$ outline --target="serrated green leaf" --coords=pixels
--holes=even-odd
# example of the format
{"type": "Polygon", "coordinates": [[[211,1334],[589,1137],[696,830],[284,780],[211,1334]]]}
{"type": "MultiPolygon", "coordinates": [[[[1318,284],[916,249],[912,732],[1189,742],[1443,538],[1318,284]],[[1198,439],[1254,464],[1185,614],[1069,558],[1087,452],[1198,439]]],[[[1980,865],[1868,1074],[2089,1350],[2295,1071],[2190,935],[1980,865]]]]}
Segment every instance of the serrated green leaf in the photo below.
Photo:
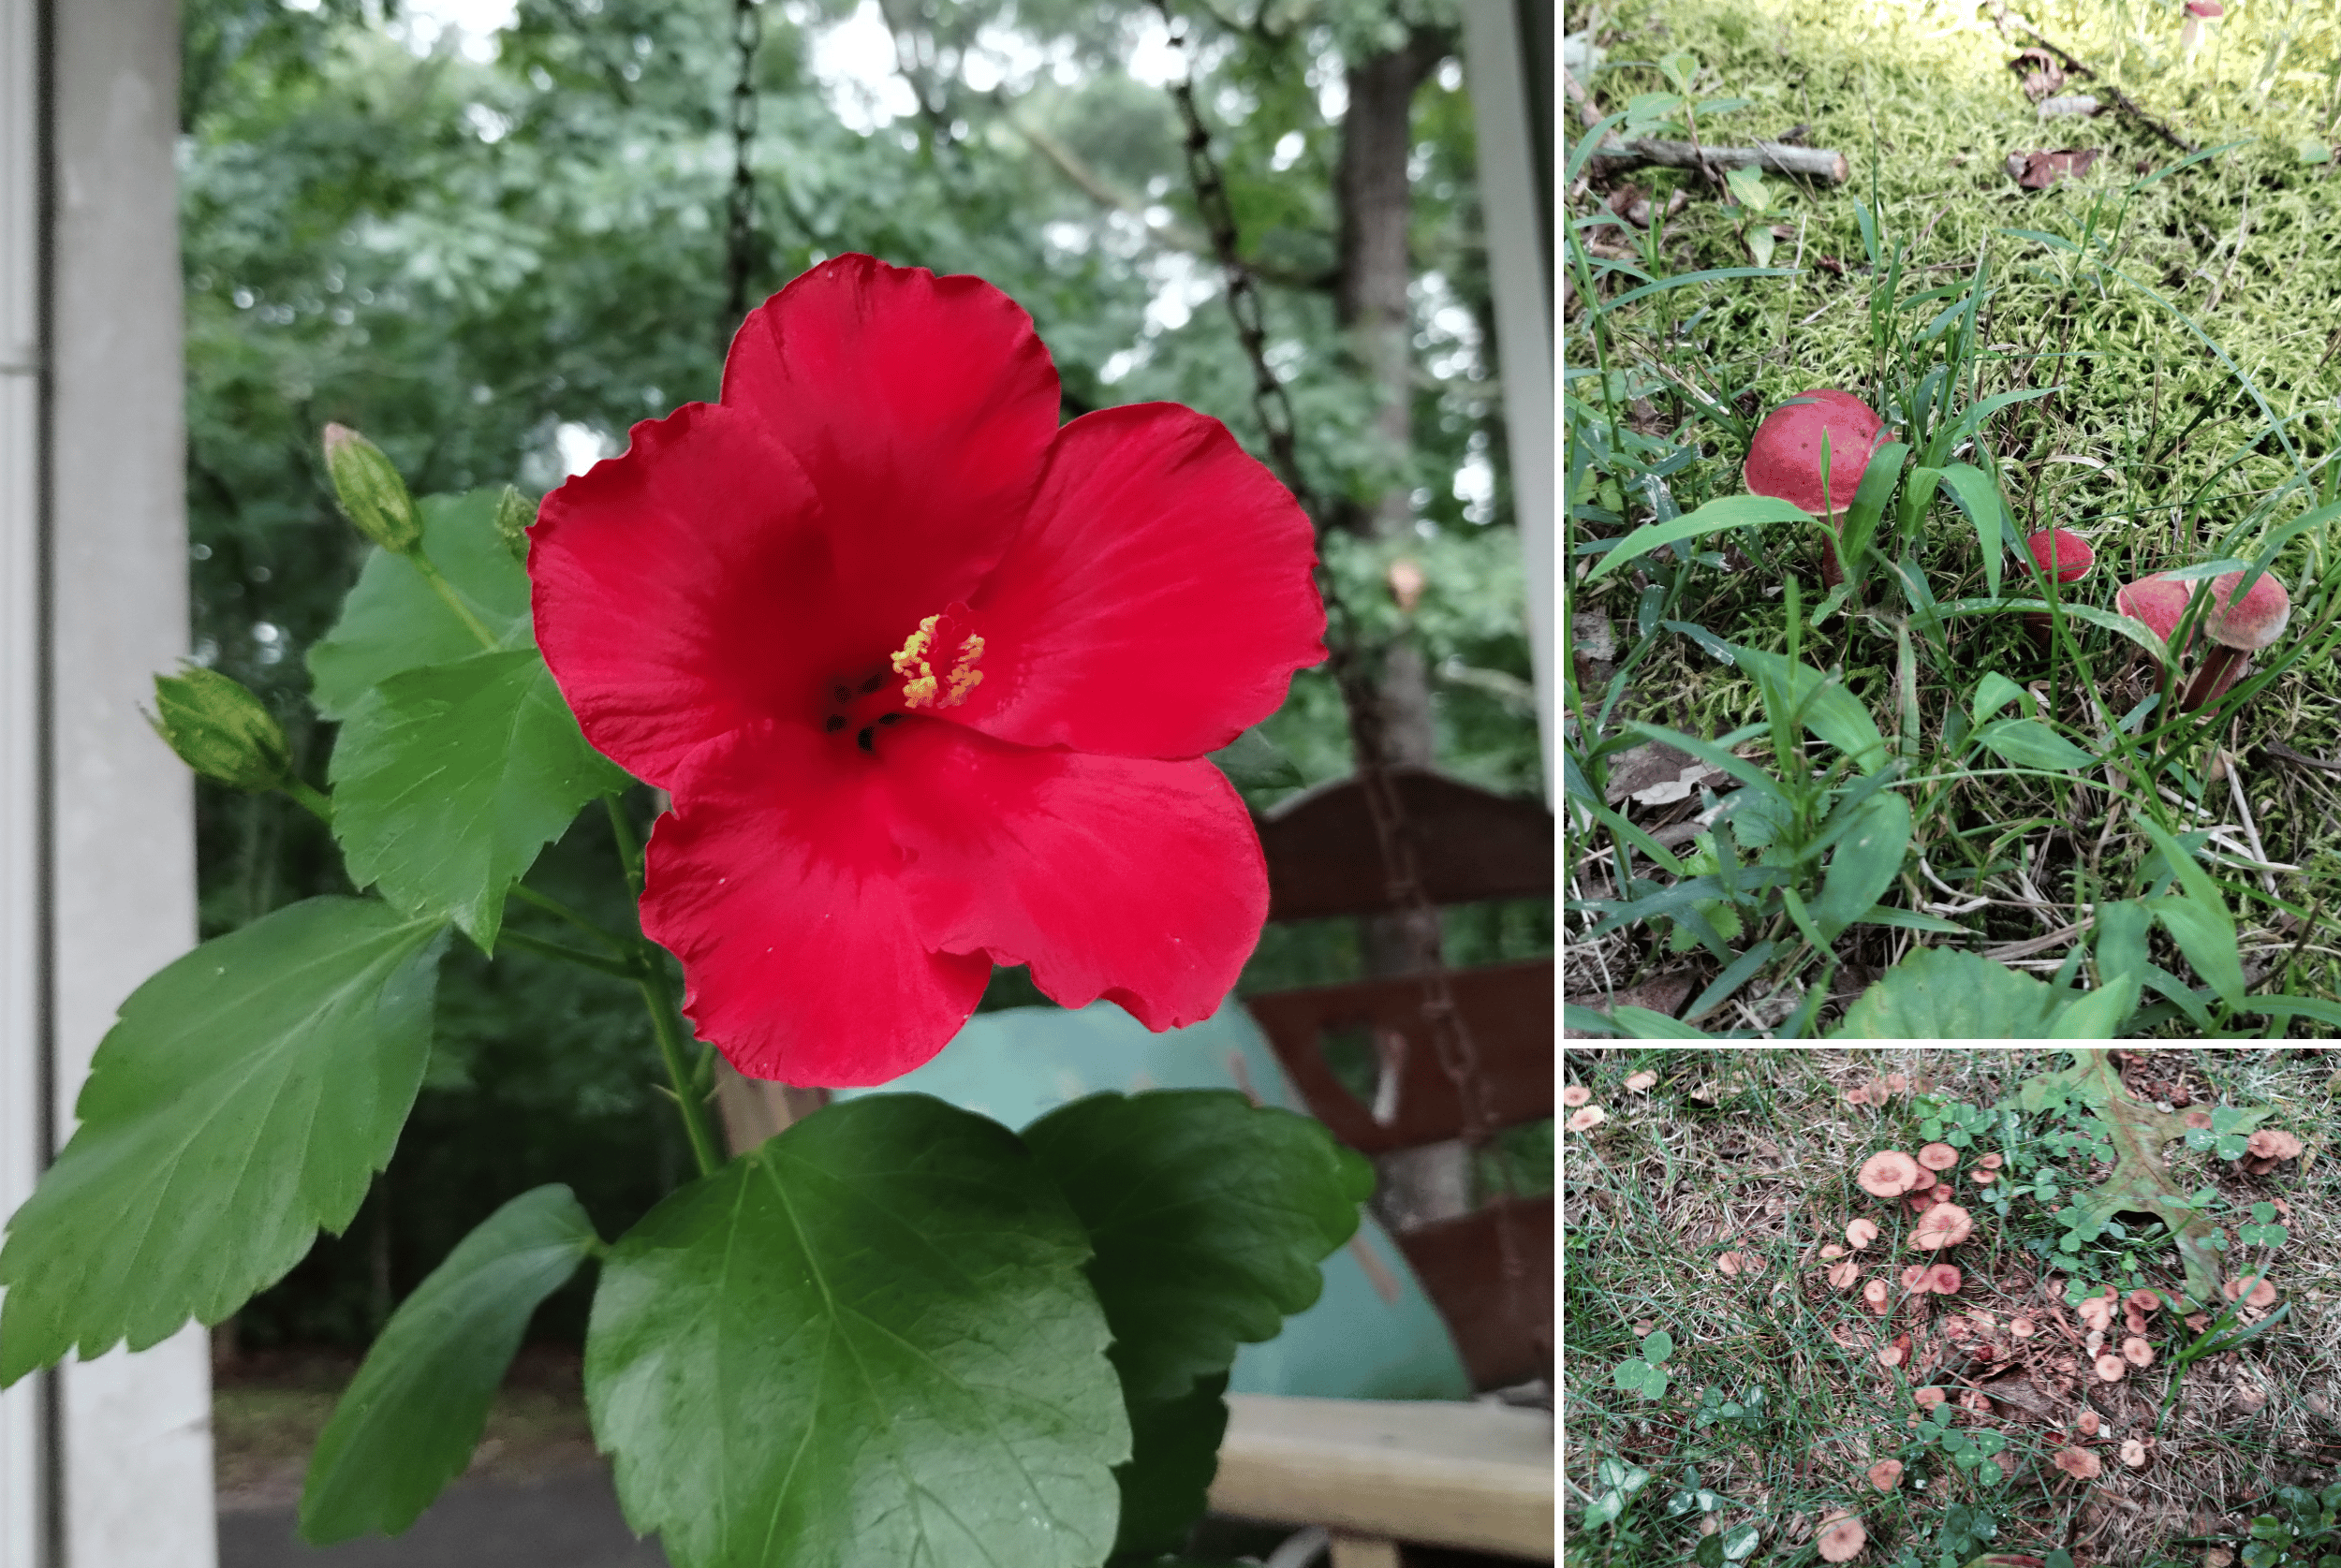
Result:
{"type": "Polygon", "coordinates": [[[570,1278],[599,1242],[589,1219],[567,1185],[535,1188],[502,1206],[466,1237],[399,1308],[379,1337],[316,1443],[300,1506],[301,1534],[317,1546],[378,1531],[394,1536],[406,1529],[447,1484],[466,1468],[481,1435],[492,1400],[537,1307],[570,1278]]]}
{"type": "Polygon", "coordinates": [[[627,776],[589,746],[540,655],[532,646],[411,669],[387,679],[350,712],[335,742],[330,770],[334,788],[333,828],[354,884],[378,886],[387,899],[409,912],[450,917],[485,950],[493,950],[508,892],[589,800],[626,786],[627,776]]]}
{"type": "Polygon", "coordinates": [[[1086,1226],[1096,1253],[1087,1271],[1115,1338],[1113,1359],[1133,1399],[1177,1398],[1197,1379],[1228,1370],[1240,1344],[1274,1338],[1285,1317],[1312,1306],[1322,1288],[1318,1263],[1353,1235],[1373,1179],[1369,1164],[1335,1142],[1322,1122],[1273,1107],[1256,1106],[1235,1090],[1185,1090],[1093,1095],[1061,1107],[1025,1128],[1022,1136],[1086,1226]]]}
{"type": "Polygon", "coordinates": [[[847,1567],[1095,1568],[1114,1540],[1118,1493],[1112,1469],[1131,1455],[1129,1429],[1102,1309],[1083,1272],[1091,1244],[1063,1194],[1014,1134],[925,1095],[880,1094],[833,1104],[664,1200],[611,1251],[594,1303],[585,1355],[586,1394],[598,1443],[613,1456],[620,1502],[637,1532],[657,1531],[675,1568],[763,1568],[782,1542],[793,1561],[847,1567]]]}
{"type": "Polygon", "coordinates": [[[148,978],[128,999],[101,1044],[75,1109],[80,1125],[30,1199],[13,1215],[0,1260],[0,1386],[76,1349],[87,1360],[125,1341],[134,1351],[159,1342],[189,1320],[217,1324],[298,1263],[319,1230],[345,1228],[390,1153],[419,1088],[429,1053],[433,996],[445,926],[404,916],[376,901],[329,897],[304,901],[199,947],[148,978]]]}
{"type": "MultiPolygon", "coordinates": [[[[328,719],[344,720],[377,683],[405,670],[459,660],[482,651],[479,637],[431,587],[412,561],[373,549],[333,629],[308,652],[314,704],[328,719]]],[[[422,550],[459,595],[508,649],[532,645],[531,590],[526,571],[505,546],[494,525],[501,491],[482,490],[461,495],[427,496],[419,503],[423,524],[422,550]]]]}
{"type": "Polygon", "coordinates": [[[1210,759],[1240,790],[1299,786],[1306,782],[1292,759],[1257,726],[1244,730],[1232,743],[1208,755],[1210,759]]]}
{"type": "Polygon", "coordinates": [[[1116,1562],[1126,1554],[1148,1559],[1184,1545],[1197,1519],[1203,1515],[1228,1419],[1225,1399],[1226,1373],[1200,1379],[1177,1399],[1144,1402],[1131,1406],[1132,1449],[1131,1458],[1114,1472],[1121,1489],[1121,1509],[1115,1546],[1116,1562]]]}
{"type": "Polygon", "coordinates": [[[1971,953],[1921,946],[1871,985],[1851,1005],[1833,1038],[2037,1038],[2045,1035],[2065,1001],[2048,985],[1971,953]]]}

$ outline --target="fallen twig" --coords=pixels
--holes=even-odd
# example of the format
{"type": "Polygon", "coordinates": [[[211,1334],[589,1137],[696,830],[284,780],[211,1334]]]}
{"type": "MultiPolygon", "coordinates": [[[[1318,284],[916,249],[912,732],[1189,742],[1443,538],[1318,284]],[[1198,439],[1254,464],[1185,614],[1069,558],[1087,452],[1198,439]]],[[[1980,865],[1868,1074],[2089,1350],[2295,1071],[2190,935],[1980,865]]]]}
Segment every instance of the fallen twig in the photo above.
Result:
{"type": "Polygon", "coordinates": [[[2262,743],[2262,751],[2275,759],[2330,773],[2341,774],[2341,762],[2331,761],[2298,751],[2281,742],[2270,740],[2262,743]]]}
{"type": "Polygon", "coordinates": [[[1841,183],[1850,177],[1846,156],[1833,150],[1805,148],[1774,141],[1760,141],[1747,147],[1718,147],[1654,139],[1638,139],[1628,141],[1609,140],[1592,154],[1591,162],[1605,171],[1637,167],[1656,166],[1695,169],[1704,171],[1758,166],[1767,172],[1841,183]]]}

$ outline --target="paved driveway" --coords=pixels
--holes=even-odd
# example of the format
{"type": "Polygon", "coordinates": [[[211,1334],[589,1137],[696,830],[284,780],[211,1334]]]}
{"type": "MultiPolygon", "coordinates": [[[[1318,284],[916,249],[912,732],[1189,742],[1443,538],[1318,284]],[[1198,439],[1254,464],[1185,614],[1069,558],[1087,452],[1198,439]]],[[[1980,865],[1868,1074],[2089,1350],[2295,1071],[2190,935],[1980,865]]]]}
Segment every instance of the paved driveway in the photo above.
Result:
{"type": "Polygon", "coordinates": [[[624,1521],[607,1471],[592,1468],[527,1482],[475,1478],[455,1482],[406,1533],[395,1539],[367,1538],[320,1549],[302,1546],[294,1535],[294,1512],[288,1507],[222,1512],[219,1524],[219,1568],[667,1568],[655,1541],[637,1541],[624,1521]]]}

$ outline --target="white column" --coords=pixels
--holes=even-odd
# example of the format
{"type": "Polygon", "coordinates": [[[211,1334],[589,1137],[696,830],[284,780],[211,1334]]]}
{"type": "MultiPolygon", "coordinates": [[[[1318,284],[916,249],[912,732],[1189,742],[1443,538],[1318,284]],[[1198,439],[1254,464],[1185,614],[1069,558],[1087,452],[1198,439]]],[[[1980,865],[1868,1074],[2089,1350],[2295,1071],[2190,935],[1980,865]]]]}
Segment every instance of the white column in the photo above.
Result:
{"type": "MultiPolygon", "coordinates": [[[[38,27],[35,0],[0,0],[0,1215],[12,1211],[29,1193],[47,1154],[44,929],[40,848],[42,744],[40,639],[40,166],[38,27]]],[[[42,1568],[46,1525],[45,1408],[49,1380],[37,1375],[0,1394],[0,1568],[42,1568]]]]}
{"type": "MultiPolygon", "coordinates": [[[[6,298],[1,321],[0,358],[17,367],[0,383],[0,1200],[12,1209],[29,1174],[73,1128],[72,1106],[95,1048],[128,991],[194,941],[193,800],[187,775],[141,718],[152,672],[172,667],[187,641],[180,299],[175,181],[178,20],[170,0],[0,0],[0,163],[6,298]]],[[[12,1394],[0,1410],[0,1561],[7,1568],[212,1568],[215,1557],[206,1339],[193,1328],[141,1355],[113,1354],[22,1385],[50,1398],[12,1394]]]]}
{"type": "Polygon", "coordinates": [[[1468,86],[1474,100],[1479,169],[1517,521],[1525,566],[1530,644],[1548,801],[1557,809],[1558,779],[1554,752],[1555,552],[1554,517],[1556,432],[1553,383],[1552,300],[1544,262],[1547,237],[1539,234],[1547,203],[1539,199],[1526,54],[1515,0],[1463,0],[1468,86]]]}

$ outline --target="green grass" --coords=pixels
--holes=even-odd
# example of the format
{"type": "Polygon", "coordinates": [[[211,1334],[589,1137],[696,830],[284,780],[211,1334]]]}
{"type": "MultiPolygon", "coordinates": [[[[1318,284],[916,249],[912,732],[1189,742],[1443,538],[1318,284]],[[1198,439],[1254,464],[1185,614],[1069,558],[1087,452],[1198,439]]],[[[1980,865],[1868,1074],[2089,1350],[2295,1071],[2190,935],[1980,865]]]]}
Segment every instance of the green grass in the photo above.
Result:
{"type": "MultiPolygon", "coordinates": [[[[2043,1279],[2102,1276],[2128,1289],[2124,1244],[2106,1238],[2053,1268],[2027,1243],[2061,1257],[2052,1207],[2017,1198],[2005,1220],[1967,1198],[1976,1231],[1949,1253],[1966,1276],[1956,1298],[1892,1297],[1892,1318],[1871,1316],[1853,1289],[1833,1289],[1818,1252],[1861,1215],[1885,1233],[1863,1254],[1892,1275],[1919,1253],[1901,1243],[1908,1217],[1853,1185],[1854,1171],[1874,1151],[1921,1148],[1917,1090],[1988,1107],[2031,1076],[2065,1065],[2061,1053],[2022,1049],[1733,1050],[1634,1048],[1571,1049],[1563,1079],[1587,1087],[1608,1120],[1563,1137],[1563,1458],[1566,1560],[1574,1564],[1671,1564],[1688,1561],[1709,1513],[1722,1537],[1753,1524],[1759,1542],[1748,1562],[1810,1563],[1816,1525],[1832,1509],[1860,1512],[1871,1539],[1864,1562],[1935,1561],[1948,1507],[1985,1507],[1996,1521],[1995,1549],[2043,1555],[2061,1546],[2081,1564],[2201,1563],[2206,1540],[2240,1536],[2245,1509],[2281,1485],[2341,1481],[2341,1152],[2332,1141],[2341,1052],[2303,1048],[2166,1050],[2139,1059],[2130,1081],[2183,1085],[2197,1105],[2267,1105],[2309,1148],[2265,1177],[2172,1144],[2168,1161],[2182,1188],[2215,1182],[2230,1228],[2258,1201],[2281,1195],[2293,1212],[2272,1272],[2291,1311],[2248,1346],[2189,1370],[2167,1420],[2159,1417],[2172,1345],[2194,1336],[2158,1313],[2150,1328],[2158,1361],[2112,1385],[2083,1374],[2049,1414],[2076,1431],[2083,1390],[2104,1421],[2101,1478],[2081,1487],[2049,1467],[2051,1420],[2005,1405],[1958,1415],[1955,1433],[2003,1432],[2012,1474],[1992,1487],[1965,1476],[1940,1454],[1911,1451],[1912,1378],[1876,1360],[1887,1334],[1910,1333],[1914,1361],[1942,1348],[1950,1311],[2039,1319],[2030,1345],[2054,1344],[2043,1279]],[[1614,1369],[1640,1355],[1644,1325],[1671,1335],[1671,1387],[1656,1400],[1619,1389],[1614,1369]],[[1615,1527],[1584,1528],[1605,1458],[1647,1470],[1653,1477],[1615,1527]],[[1846,1093],[1891,1072],[1907,1075],[1914,1090],[1880,1107],[1847,1104],[1846,1093]],[[1893,1456],[1909,1465],[1897,1490],[1882,1495],[1863,1478],[1871,1464],[1893,1456]],[[1708,1392],[1760,1414],[1697,1424],[1708,1392]],[[1669,1498],[1702,1487],[1728,1501],[1667,1517],[1669,1498]],[[2120,1440],[2154,1439],[2145,1469],[2117,1462],[2120,1440]],[[1755,1258],[1759,1267],[1732,1278],[1716,1268],[1728,1251],[1755,1258]],[[1623,1087],[1641,1069],[1659,1077],[1645,1094],[1623,1087]]],[[[1985,1139],[1961,1159],[1958,1189],[1985,1149],[2039,1153],[2054,1117],[2025,1117],[2023,1140],[1985,1139]]],[[[2145,1285],[2174,1288],[2181,1276],[2169,1248],[2142,1247],[2137,1259],[2145,1285]]],[[[2066,1161],[2071,1185],[2091,1179],[2086,1160],[2066,1161]]],[[[2247,1268],[2261,1254],[2239,1249],[2230,1257],[2247,1268]]]]}
{"type": "MultiPolygon", "coordinates": [[[[1766,409],[1806,387],[1841,385],[1890,411],[1938,372],[1955,411],[2011,394],[1949,458],[1974,463],[1996,480],[2017,528],[2072,527],[2092,537],[2099,567],[2076,602],[2107,609],[2121,580],[2219,557],[2260,554],[2294,596],[2293,626],[2238,695],[2201,717],[2159,711],[2118,728],[2157,689],[2153,671],[2114,634],[2069,620],[2044,659],[2010,612],[1954,616],[1935,636],[1905,591],[1874,562],[1865,601],[1824,602],[1815,538],[1783,526],[1734,535],[1740,554],[1685,564],[1653,555],[1598,581],[1571,573],[1570,621],[1606,620],[1619,648],[1612,669],[1568,661],[1570,761],[1593,794],[1635,718],[1703,739],[1766,723],[1758,681],[1713,655],[1715,642],[1779,652],[1791,646],[1784,578],[1804,579],[1797,645],[1870,712],[1892,749],[1913,820],[1909,859],[1883,901],[1962,925],[1972,947],[2043,975],[2064,974],[2098,903],[2148,890],[2146,817],[2168,831],[2216,829],[2201,851],[2236,924],[2237,951],[2252,986],[2325,1000],[2341,994],[2341,859],[2335,777],[2281,760],[2269,741],[2319,757],[2341,749],[2340,543],[2331,519],[2286,538],[2281,530],[2341,493],[2341,186],[2299,147],[2340,134],[2341,12],[2313,5],[2235,4],[2191,66],[2177,58],[2175,7],[2066,4],[2033,8],[2039,24],[2181,135],[2220,151],[2192,163],[2128,116],[2039,122],[1983,10],[1908,0],[1686,0],[1617,7],[1593,27],[1608,59],[1590,85],[1605,111],[1671,86],[1653,60],[1680,51],[1698,61],[1695,95],[1753,101],[1701,120],[1702,139],[1729,144],[1807,125],[1806,141],[1846,153],[1853,179],[1836,189],[1771,180],[1781,277],[1730,278],[1619,298],[1672,277],[1751,265],[1742,219],[1681,170],[1624,174],[1660,209],[1682,187],[1689,205],[1656,233],[1604,221],[1604,185],[1573,187],[1564,359],[1568,366],[1572,546],[1738,491],[1747,432],[1766,409]],[[1957,732],[1986,672],[2038,689],[2041,717],[2106,764],[2074,774],[1977,754],[1957,732]],[[2018,190],[2000,161],[2014,150],[2100,147],[2090,175],[2038,194],[2018,190]]],[[[1640,919],[1571,949],[1569,991],[1598,999],[1673,970],[1694,973],[1693,993],[1761,936],[1777,950],[1750,978],[1740,1033],[1829,1026],[1864,985],[1928,935],[1865,926],[1820,945],[1778,909],[1724,951],[1691,956],[1669,919],[1640,919]]],[[[1978,527],[1946,499],[1888,507],[1879,538],[1943,602],[1988,593],[1978,527]]],[[[1621,852],[1580,806],[1571,819],[1577,931],[1672,878],[1616,867],[1621,852]]],[[[2260,1030],[2264,1022],[2215,1007],[2210,1025],[2150,993],[2128,1033],[2260,1030]]],[[[1625,812],[1651,832],[1699,806],[1625,812]]],[[[2157,937],[2153,961],[2183,978],[2189,961],[2157,937]]],[[[2006,594],[2035,591],[2010,559],[2006,594]]]]}

